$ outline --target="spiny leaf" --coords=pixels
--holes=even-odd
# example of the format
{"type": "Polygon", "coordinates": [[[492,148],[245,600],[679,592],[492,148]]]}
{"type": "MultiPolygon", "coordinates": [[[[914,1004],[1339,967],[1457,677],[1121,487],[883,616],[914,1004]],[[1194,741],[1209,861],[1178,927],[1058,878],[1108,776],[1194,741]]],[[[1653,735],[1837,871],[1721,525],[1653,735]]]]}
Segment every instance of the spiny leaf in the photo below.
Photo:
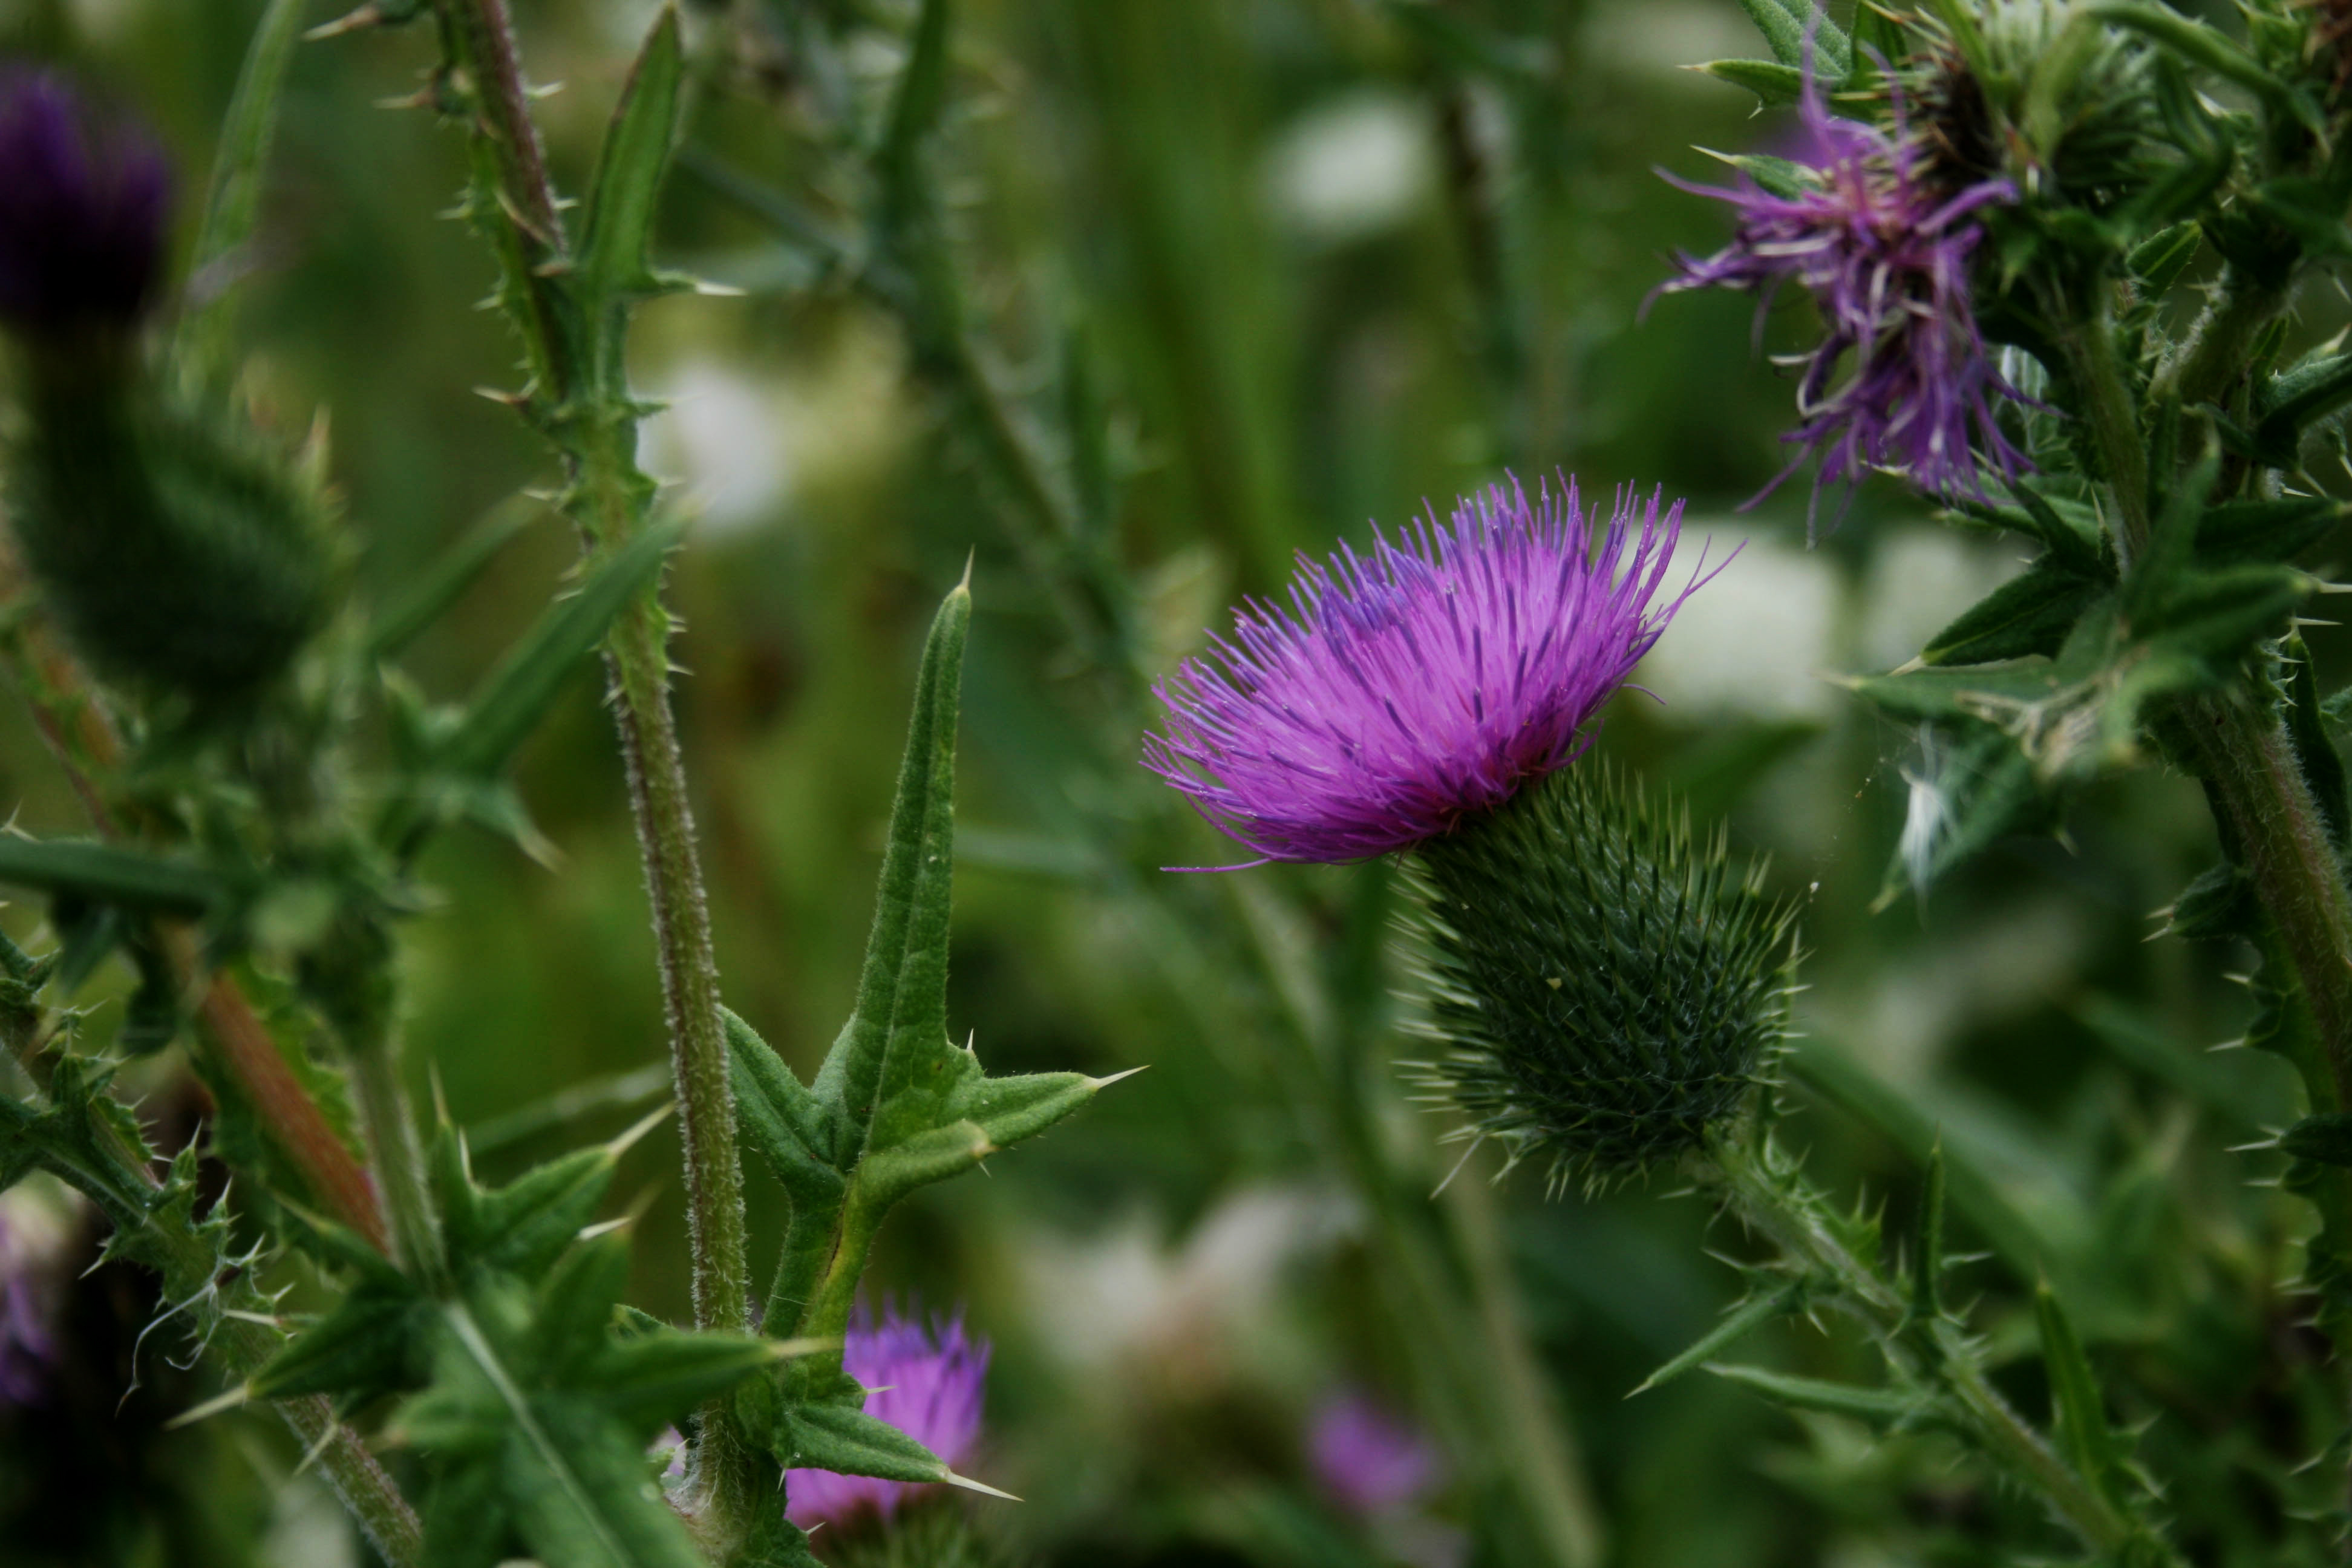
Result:
{"type": "Polygon", "coordinates": [[[2126,267],[2148,298],[2161,296],[2193,259],[2204,241],[2201,227],[2194,222],[2181,222],[2159,231],[2137,246],[2127,254],[2126,267]]]}
{"type": "Polygon", "coordinates": [[[2111,1501],[2121,1501],[2122,1463],[2120,1447],[2106,1420],[2095,1374],[2060,1302],[2045,1281],[2036,1288],[2035,1309],[2046,1372],[2050,1381],[2058,1444],[2074,1467],[2111,1501]]]}
{"type": "Polygon", "coordinates": [[[419,768],[424,783],[389,805],[378,830],[383,840],[409,852],[436,817],[449,815],[454,793],[494,780],[633,596],[656,575],[681,530],[672,522],[651,528],[602,560],[578,592],[552,604],[483,682],[461,721],[438,740],[419,768]]]}
{"type": "Polygon", "coordinates": [[[2328,1111],[2304,1117],[2279,1138],[2279,1148],[2290,1157],[2341,1168],[2352,1168],[2352,1112],[2328,1111]]]}
{"type": "Polygon", "coordinates": [[[1843,80],[1852,69],[1852,48],[1846,35],[1814,0],[1739,0],[1743,8],[1763,35],[1776,59],[1783,66],[1811,69],[1818,79],[1832,84],[1843,80]]]}
{"type": "Polygon", "coordinates": [[[808,1404],[787,1409],[772,1447],[789,1469],[802,1468],[919,1484],[945,1482],[953,1472],[921,1444],[898,1428],[845,1404],[808,1404]]]}
{"type": "Polygon", "coordinates": [[[820,1070],[814,1090],[834,1122],[832,1162],[838,1170],[853,1168],[861,1153],[936,1126],[963,1057],[947,1038],[945,990],[952,859],[954,751],[962,657],[970,625],[971,595],[960,585],[945,600],[928,636],[918,679],[915,710],[887,834],[875,918],[853,1015],[820,1070]]]}
{"type": "Polygon", "coordinates": [[[1801,1283],[1792,1281],[1772,1290],[1756,1292],[1727,1312],[1720,1321],[1690,1346],[1661,1365],[1625,1396],[1630,1398],[1662,1385],[1706,1363],[1767,1321],[1801,1312],[1804,1310],[1805,1291],[1801,1283]]]}
{"type": "Polygon", "coordinates": [[[1791,1408],[1826,1413],[1861,1420],[1878,1429],[1916,1426],[1925,1424],[1933,1414],[1932,1407],[1917,1397],[1900,1393],[1770,1372],[1761,1368],[1734,1364],[1714,1364],[1706,1370],[1791,1408]]]}
{"type": "Polygon", "coordinates": [[[1754,93],[1763,107],[1777,108],[1797,103],[1802,95],[1805,75],[1795,66],[1735,58],[1705,62],[1690,68],[1754,93]]]}
{"type": "Polygon", "coordinates": [[[1947,1173],[1943,1145],[1939,1138],[1931,1149],[1913,1227],[1911,1317],[1918,1323],[1933,1323],[1943,1315],[1941,1277],[1945,1265],[1944,1239],[1947,1173]]]}
{"type": "Polygon", "coordinates": [[[2242,563],[2287,562],[2328,536],[2352,511],[2345,503],[2330,498],[2315,496],[2229,502],[2208,509],[2198,529],[2196,556],[2201,565],[2219,566],[2242,563]]]}
{"type": "Polygon", "coordinates": [[[2348,795],[2345,765],[2327,731],[2311,653],[2298,633],[2288,636],[2279,650],[2288,672],[2284,721],[2302,771],[2323,818],[2331,843],[2340,856],[2347,847],[2347,832],[2352,832],[2352,795],[2348,795]]]}
{"type": "Polygon", "coordinates": [[[209,276],[214,288],[208,299],[182,317],[173,359],[208,380],[223,379],[229,373],[228,329],[233,294],[221,272],[249,242],[259,215],[262,186],[288,71],[301,32],[306,0],[271,0],[253,34],[221,131],[198,236],[191,258],[191,273],[209,276]]]}
{"type": "Polygon", "coordinates": [[[677,12],[665,5],[641,50],[603,143],[587,205],[586,217],[572,276],[586,310],[595,316],[660,289],[646,258],[656,202],[677,136],[678,96],[683,67],[677,12]]]}
{"type": "Polygon", "coordinates": [[[742,1138],[789,1192],[801,1193],[811,1185],[838,1194],[842,1177],[830,1163],[824,1106],[748,1024],[731,1011],[721,1010],[730,1053],[730,1072],[742,1138]]]}
{"type": "Polygon", "coordinates": [[[1983,664],[2033,655],[2055,655],[2083,612],[2105,590],[2099,581],[2053,564],[2046,557],[2020,576],[2001,585],[1929,639],[1919,658],[1927,666],[1983,664]]]}
{"type": "Polygon", "coordinates": [[[0,833],[0,882],[102,903],[182,916],[198,916],[231,904],[236,891],[231,884],[210,868],[187,860],[171,859],[90,840],[37,840],[0,833]]]}

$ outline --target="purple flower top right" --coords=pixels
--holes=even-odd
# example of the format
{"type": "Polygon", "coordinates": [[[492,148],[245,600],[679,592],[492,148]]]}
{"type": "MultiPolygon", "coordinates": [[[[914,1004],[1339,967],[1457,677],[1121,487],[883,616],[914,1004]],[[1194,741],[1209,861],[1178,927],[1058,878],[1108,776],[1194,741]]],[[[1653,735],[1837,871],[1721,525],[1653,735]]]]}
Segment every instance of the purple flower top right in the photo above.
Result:
{"type": "Polygon", "coordinates": [[[1913,132],[1898,89],[1888,130],[1831,114],[1810,77],[1798,105],[1806,148],[1793,189],[1768,190],[1748,173],[1731,189],[1672,183],[1733,205],[1738,223],[1733,244],[1710,258],[1678,257],[1679,273],[1660,292],[1721,287],[1760,291],[1759,316],[1780,284],[1792,279],[1812,298],[1827,332],[1818,346],[1798,358],[1798,426],[1782,438],[1801,450],[1764,495],[1812,458],[1819,458],[1815,492],[1834,480],[1851,488],[1874,467],[1901,469],[1922,489],[1941,497],[1982,496],[1987,470],[2006,481],[2032,467],[1994,416],[2000,399],[2024,399],[1994,365],[1971,307],[1969,264],[1985,234],[1978,214],[2017,198],[2007,178],[1988,178],[1953,190],[1930,175],[1930,158],[1913,132]]]}

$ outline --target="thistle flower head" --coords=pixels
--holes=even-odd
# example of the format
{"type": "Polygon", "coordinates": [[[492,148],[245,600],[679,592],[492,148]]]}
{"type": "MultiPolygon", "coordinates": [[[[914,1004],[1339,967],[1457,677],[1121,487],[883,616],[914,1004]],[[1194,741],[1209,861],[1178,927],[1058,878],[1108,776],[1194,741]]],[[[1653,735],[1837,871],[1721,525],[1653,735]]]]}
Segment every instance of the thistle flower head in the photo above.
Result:
{"type": "Polygon", "coordinates": [[[1252,601],[1236,609],[1233,631],[1155,689],[1168,713],[1165,733],[1146,736],[1144,763],[1187,796],[1207,820],[1266,860],[1335,862],[1377,857],[1448,832],[1574,759],[1591,741],[1592,720],[1652,646],[1686,594],[1658,600],[1683,511],[1621,492],[1608,516],[1583,507],[1573,480],[1530,501],[1515,481],[1462,501],[1449,524],[1420,522],[1362,555],[1345,546],[1325,564],[1302,558],[1285,606],[1252,601]]]}
{"type": "Polygon", "coordinates": [[[1309,1458],[1320,1489],[1349,1514],[1375,1519],[1415,1506],[1441,1482],[1443,1467],[1438,1453],[1425,1436],[1359,1390],[1348,1390],[1325,1402],[1315,1415],[1309,1435],[1309,1458]]]}
{"type": "MultiPolygon", "coordinates": [[[[845,1372],[869,1391],[864,1411],[920,1442],[951,1469],[969,1458],[979,1434],[990,1345],[967,1335],[961,1316],[926,1322],[887,1307],[878,1322],[870,1310],[861,1308],[845,1333],[843,1360],[845,1372]]],[[[787,1516],[804,1531],[821,1522],[841,1523],[869,1510],[888,1519],[908,1497],[932,1489],[925,1486],[809,1469],[793,1469],[786,1476],[787,1516]]]]}
{"type": "Polygon", "coordinates": [[[1732,204],[1738,220],[1734,242],[1713,257],[1679,257],[1680,275],[1662,286],[1662,293],[1719,287],[1761,291],[1759,315],[1780,286],[1792,280],[1811,297],[1826,330],[1820,345],[1799,358],[1798,426],[1782,438],[1801,450],[1769,491],[1811,458],[1819,458],[1814,497],[1830,481],[1853,486],[1870,468],[1901,468],[1918,487],[1940,496],[1980,495],[1986,469],[2009,479],[2032,467],[1994,417],[1998,400],[2022,396],[1997,370],[1974,317],[1969,290],[1970,260],[1983,237],[1980,211],[2016,200],[2015,187],[2003,176],[1980,179],[1956,190],[1932,176],[1928,147],[1913,132],[1902,99],[1894,101],[1891,131],[1831,115],[1810,80],[1799,106],[1811,152],[1792,178],[1769,189],[1747,172],[1733,188],[1683,185],[1732,204]]]}
{"type": "Polygon", "coordinates": [[[127,326],[136,320],[152,295],[159,276],[170,195],[170,170],[160,150],[129,126],[102,122],[74,90],[57,77],[19,68],[0,72],[0,318],[21,331],[46,336],[89,326],[127,326]]]}
{"type": "Polygon", "coordinates": [[[1740,1110],[1782,1042],[1793,910],[1765,895],[1759,866],[1735,870],[1721,834],[1708,841],[1601,768],[1561,773],[1462,833],[1423,845],[1411,864],[1422,885],[1425,1031],[1447,1049],[1443,1059],[1411,1065],[1428,1099],[1465,1118],[1459,1137],[1502,1142],[1513,1163],[1540,1157],[1555,1189],[1579,1178],[1591,1185],[1633,1175],[1695,1150],[1740,1110]]]}

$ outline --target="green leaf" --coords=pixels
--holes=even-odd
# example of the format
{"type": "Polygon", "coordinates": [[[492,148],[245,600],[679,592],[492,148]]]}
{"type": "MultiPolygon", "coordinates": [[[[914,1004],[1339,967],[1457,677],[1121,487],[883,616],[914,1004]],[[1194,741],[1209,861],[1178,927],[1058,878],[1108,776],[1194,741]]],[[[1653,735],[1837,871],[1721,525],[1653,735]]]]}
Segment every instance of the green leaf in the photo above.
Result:
{"type": "Polygon", "coordinates": [[[2190,263],[2204,242],[2201,226],[2192,221],[2184,221],[2165,228],[2136,246],[2126,257],[2126,266],[2148,299],[2164,294],[2190,263]]]}
{"type": "Polygon", "coordinates": [[[730,1076],[738,1108],[739,1125],[743,1140],[788,1191],[797,1194],[814,1184],[817,1192],[839,1193],[842,1175],[830,1163],[825,1107],[747,1023],[730,1010],[721,1010],[730,1054],[730,1076]]]}
{"type": "Polygon", "coordinates": [[[805,1468],[918,1484],[948,1482],[954,1472],[921,1444],[896,1427],[847,1405],[818,1403],[786,1409],[782,1418],[782,1427],[772,1447],[787,1468],[805,1468]]]}
{"type": "Polygon", "coordinates": [[[642,47],[601,147],[571,277],[586,311],[600,317],[640,298],[665,291],[647,260],[657,200],[677,134],[679,89],[683,72],[678,16],[674,6],[665,5],[642,47]]]}
{"type": "Polygon", "coordinates": [[[142,1178],[138,1163],[152,1157],[134,1117],[106,1091],[113,1071],[68,1054],[56,1057],[43,1110],[11,1098],[0,1098],[0,1190],[11,1186],[34,1169],[46,1169],[95,1202],[118,1229],[134,1229],[145,1222],[153,1195],[152,1184],[142,1178]]]}
{"type": "Polygon", "coordinates": [[[1769,1291],[1757,1291],[1729,1310],[1718,1323],[1690,1346],[1660,1366],[1626,1395],[1630,1398],[1658,1387],[1706,1363],[1765,1322],[1804,1311],[1806,1296],[1801,1282],[1791,1281],[1769,1291]]]}
{"type": "Polygon", "coordinates": [[[920,158],[922,145],[938,126],[948,99],[949,44],[951,16],[948,0],[923,0],[875,163],[882,186],[885,227],[902,223],[919,207],[920,158]]]}
{"type": "Polygon", "coordinates": [[[373,620],[364,647],[364,658],[372,663],[394,658],[447,611],[480,576],[496,556],[545,510],[542,500],[518,495],[493,508],[433,565],[422,578],[373,620]]]}
{"type": "Polygon", "coordinates": [[[1754,93],[1763,107],[1775,108],[1795,104],[1801,99],[1804,83],[1803,72],[1794,66],[1747,59],[1728,58],[1702,63],[1690,68],[1754,93]]]}
{"type": "Polygon", "coordinates": [[[214,289],[179,321],[173,360],[211,384],[225,381],[232,371],[229,335],[234,293],[223,274],[249,243],[259,215],[263,183],[289,68],[302,31],[306,0],[270,0],[252,37],[215,147],[213,173],[188,268],[192,275],[209,275],[214,289]]]}
{"type": "Polygon", "coordinates": [[[1926,1166],[1926,1178],[1914,1219],[1911,1268],[1913,1274],[1910,1315],[1915,1322],[1932,1323],[1943,1315],[1941,1278],[1945,1266],[1945,1211],[1948,1178],[1943,1145],[1939,1137],[1932,1147],[1926,1166]]]}
{"type": "Polygon", "coordinates": [[[2113,580],[2115,571],[2099,518],[2091,507],[2072,499],[2042,494],[2020,482],[2010,487],[2016,505],[2005,505],[1957,497],[1949,502],[1948,515],[1954,521],[2009,530],[2037,540],[2048,550],[2052,565],[2070,569],[2081,574],[2113,580]]]}
{"type": "Polygon", "coordinates": [[[1716,1364],[1707,1369],[1717,1376],[1747,1387],[1779,1404],[1797,1409],[1825,1413],[1861,1420],[1880,1430],[1927,1425],[1934,1413],[1932,1407],[1918,1397],[1895,1392],[1776,1373],[1751,1366],[1716,1364]]]}
{"type": "Polygon", "coordinates": [[[351,1405],[422,1386],[429,1374],[428,1335],[435,1311],[430,1299],[383,1258],[371,1253],[341,1300],[322,1319],[301,1331],[252,1375],[247,1384],[256,1397],[278,1398],[326,1393],[351,1405]]]}
{"type": "Polygon", "coordinates": [[[2352,1112],[2328,1111],[2304,1117],[2279,1138],[2279,1149],[2293,1158],[2341,1168],[2352,1168],[2352,1112]]]}
{"type": "Polygon", "coordinates": [[[434,822],[457,814],[463,798],[494,780],[634,596],[656,576],[681,531],[677,522],[650,528],[599,562],[579,591],[552,604],[482,683],[463,718],[434,743],[413,788],[391,803],[379,825],[379,837],[407,854],[434,822]]]}
{"type": "Polygon", "coordinates": [[[2055,1294],[2044,1281],[2036,1288],[2035,1310],[2055,1419],[2055,1437],[2060,1447],[2075,1468],[2114,1503],[2122,1497],[2122,1457],[2119,1444],[2107,1423],[2096,1378],[2079,1341],[2055,1294]]]}
{"type": "Polygon", "coordinates": [[[0,832],[0,882],[125,908],[187,917],[201,916],[233,904],[236,889],[213,870],[189,861],[166,858],[92,840],[37,840],[0,832]]]}
{"type": "Polygon", "coordinates": [[[814,1090],[833,1121],[832,1164],[846,1172],[862,1153],[937,1127],[965,1071],[978,1068],[946,1036],[946,986],[952,861],[954,756],[962,658],[971,613],[969,591],[961,585],[947,596],[929,630],[918,679],[915,709],[887,833],[875,917],[852,1016],[821,1068],[814,1090]]]}
{"type": "Polygon", "coordinates": [[[1853,69],[1852,47],[1845,32],[1828,17],[1826,9],[1812,0],[1740,0],[1741,5],[1763,35],[1776,59],[1783,66],[1802,68],[1810,67],[1819,79],[1833,84],[1843,80],[1853,69]]]}
{"type": "Polygon", "coordinates": [[[1921,662],[1929,666],[1983,664],[2032,655],[2055,655],[2084,610],[2106,590],[2099,581],[2054,564],[2046,556],[2020,576],[2001,585],[1933,637],[1920,654],[1921,662]]]}
{"type": "Polygon", "coordinates": [[[1802,195],[1811,187],[1805,166],[1787,159],[1759,154],[1712,154],[1719,160],[1747,174],[1758,186],[1774,195],[1790,199],[1802,195]]]}
{"type": "Polygon", "coordinates": [[[2325,539],[2352,513],[2352,506],[2327,497],[2289,497],[2273,500],[2236,501],[2208,508],[2198,528],[2195,554],[2199,563],[2209,566],[2285,562],[2325,539]]]}

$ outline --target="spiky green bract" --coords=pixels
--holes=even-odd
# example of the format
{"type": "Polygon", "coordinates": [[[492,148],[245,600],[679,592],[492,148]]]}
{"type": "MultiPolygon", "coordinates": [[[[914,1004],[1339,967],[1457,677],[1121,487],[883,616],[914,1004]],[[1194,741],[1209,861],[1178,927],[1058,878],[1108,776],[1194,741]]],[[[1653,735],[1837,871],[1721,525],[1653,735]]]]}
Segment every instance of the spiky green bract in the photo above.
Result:
{"type": "Polygon", "coordinates": [[[143,689],[181,694],[204,708],[240,699],[278,675],[326,620],[334,596],[329,505],[296,468],[232,415],[187,408],[104,372],[85,377],[68,370],[37,377],[26,433],[8,454],[7,497],[11,523],[63,626],[93,668],[143,689]]]}
{"type": "Polygon", "coordinates": [[[1636,1174],[1699,1147],[1707,1130],[1736,1115],[1782,1040],[1793,908],[1765,895],[1760,864],[1735,867],[1722,834],[1695,839],[1685,815],[1598,766],[1559,771],[1498,810],[1419,847],[1412,861],[1422,894],[1429,1032],[1450,1047],[1444,1059],[1418,1066],[1420,1084],[1466,1118],[1461,1137],[1503,1142],[1515,1163],[1539,1156],[1555,1190],[1576,1178],[1591,1185],[1636,1174]]]}

